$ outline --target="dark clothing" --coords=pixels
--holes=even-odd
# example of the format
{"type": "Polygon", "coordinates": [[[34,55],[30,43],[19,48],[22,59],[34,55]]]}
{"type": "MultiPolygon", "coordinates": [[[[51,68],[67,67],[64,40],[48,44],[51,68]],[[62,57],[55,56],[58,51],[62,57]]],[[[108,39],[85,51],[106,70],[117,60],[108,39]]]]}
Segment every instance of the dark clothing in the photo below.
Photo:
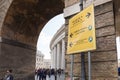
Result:
{"type": "Polygon", "coordinates": [[[14,80],[12,75],[10,74],[8,75],[6,75],[5,80],[14,80]]]}
{"type": "Polygon", "coordinates": [[[39,76],[39,80],[43,79],[42,78],[42,70],[40,69],[39,68],[37,76],[38,75],[39,76]]]}
{"type": "Polygon", "coordinates": [[[118,69],[118,74],[120,77],[120,66],[118,69]]]}
{"type": "Polygon", "coordinates": [[[55,75],[55,72],[53,68],[51,71],[51,75],[55,75]]]}

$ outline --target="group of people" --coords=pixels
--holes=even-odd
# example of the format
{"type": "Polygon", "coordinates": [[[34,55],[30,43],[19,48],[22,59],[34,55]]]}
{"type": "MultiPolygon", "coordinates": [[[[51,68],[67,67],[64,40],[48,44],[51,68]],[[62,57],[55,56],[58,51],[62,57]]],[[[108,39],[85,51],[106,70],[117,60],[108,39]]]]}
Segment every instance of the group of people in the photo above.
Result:
{"type": "Polygon", "coordinates": [[[35,80],[59,80],[57,79],[59,76],[59,79],[64,72],[64,70],[62,69],[46,69],[42,68],[44,69],[41,68],[35,71],[35,80]]]}
{"type": "MultiPolygon", "coordinates": [[[[42,68],[44,69],[41,68],[37,70],[35,70],[35,80],[64,80],[60,77],[63,75],[64,75],[64,70],[62,69],[46,69],[42,68]]],[[[0,80],[14,80],[13,73],[12,75],[12,70],[7,70],[5,77],[1,79],[0,80]]]]}

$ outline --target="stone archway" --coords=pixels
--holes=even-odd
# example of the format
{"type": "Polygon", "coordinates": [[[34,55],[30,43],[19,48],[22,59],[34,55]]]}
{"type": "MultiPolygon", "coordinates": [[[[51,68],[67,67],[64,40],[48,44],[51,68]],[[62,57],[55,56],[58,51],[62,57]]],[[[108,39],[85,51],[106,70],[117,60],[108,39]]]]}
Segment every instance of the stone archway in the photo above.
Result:
{"type": "Polygon", "coordinates": [[[4,73],[6,69],[13,69],[13,72],[14,70],[16,80],[34,80],[32,79],[35,78],[30,75],[33,74],[35,62],[35,57],[37,40],[40,32],[44,26],[46,22],[54,16],[60,13],[62,13],[64,5],[64,2],[61,0],[50,0],[52,1],[46,0],[7,0],[1,0],[0,3],[1,4],[0,9],[3,9],[1,10],[0,11],[0,18],[1,16],[0,25],[0,65],[0,77],[3,77],[4,73]]]}

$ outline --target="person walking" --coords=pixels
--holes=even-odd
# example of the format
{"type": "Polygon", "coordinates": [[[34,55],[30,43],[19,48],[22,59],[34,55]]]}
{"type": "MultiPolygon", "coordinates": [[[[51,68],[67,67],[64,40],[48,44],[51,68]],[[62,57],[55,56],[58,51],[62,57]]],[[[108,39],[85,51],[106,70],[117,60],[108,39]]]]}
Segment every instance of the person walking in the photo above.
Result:
{"type": "Polygon", "coordinates": [[[7,70],[7,72],[5,76],[4,80],[14,80],[12,72],[12,70],[7,70]]]}
{"type": "Polygon", "coordinates": [[[38,69],[38,74],[37,72],[38,77],[38,80],[41,80],[42,78],[42,69],[40,69],[42,68],[38,69]]]}
{"type": "Polygon", "coordinates": [[[35,70],[35,80],[38,80],[37,77],[38,79],[38,75],[36,74],[38,74],[38,70],[36,68],[35,70]]]}
{"type": "Polygon", "coordinates": [[[42,72],[43,76],[42,80],[46,80],[46,72],[47,74],[45,67],[43,70],[43,74],[42,72]]]}
{"type": "Polygon", "coordinates": [[[55,71],[56,70],[52,69],[50,71],[50,80],[55,80],[55,71]]]}
{"type": "Polygon", "coordinates": [[[46,80],[50,80],[50,69],[46,69],[46,80]]]}

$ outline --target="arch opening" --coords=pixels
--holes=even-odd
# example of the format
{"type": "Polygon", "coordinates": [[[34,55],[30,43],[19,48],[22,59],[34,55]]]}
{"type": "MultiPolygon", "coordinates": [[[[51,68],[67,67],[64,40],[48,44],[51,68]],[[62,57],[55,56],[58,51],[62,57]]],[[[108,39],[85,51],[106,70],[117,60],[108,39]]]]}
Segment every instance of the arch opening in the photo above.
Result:
{"type": "MultiPolygon", "coordinates": [[[[1,51],[0,56],[0,63],[3,65],[0,65],[1,68],[0,69],[0,77],[3,77],[5,73],[5,70],[10,68],[14,69],[13,71],[15,74],[15,80],[19,80],[17,79],[23,80],[21,79],[28,80],[33,80],[34,76],[33,77],[35,66],[35,58],[37,41],[39,34],[46,23],[49,20],[54,16],[63,12],[64,4],[65,3],[61,0],[51,0],[51,2],[48,1],[50,0],[44,1],[46,0],[11,0],[12,2],[9,8],[5,14],[6,14],[2,24],[2,26],[0,26],[1,33],[0,36],[1,41],[0,46],[1,51]],[[20,75],[23,75],[21,78],[20,75]]],[[[7,0],[6,0],[4,6],[7,6],[7,0]]]]}
{"type": "Polygon", "coordinates": [[[51,64],[52,65],[52,58],[51,60],[52,54],[50,48],[50,42],[53,36],[53,34],[54,36],[57,31],[58,33],[58,29],[60,29],[65,22],[64,17],[63,19],[63,14],[60,14],[54,17],[50,20],[49,20],[40,33],[37,44],[37,50],[38,52],[36,54],[36,58],[37,56],[36,61],[36,69],[38,70],[40,68],[46,68],[44,69],[50,68],[48,69],[52,68],[51,64]],[[41,56],[44,55],[44,57],[43,58],[39,56],[41,56]],[[50,63],[50,64],[46,65],[47,62],[50,63]],[[53,28],[51,28],[52,25],[53,28]],[[40,59],[41,61],[38,60],[40,59]],[[38,57],[39,59],[37,59],[38,57]]]}

